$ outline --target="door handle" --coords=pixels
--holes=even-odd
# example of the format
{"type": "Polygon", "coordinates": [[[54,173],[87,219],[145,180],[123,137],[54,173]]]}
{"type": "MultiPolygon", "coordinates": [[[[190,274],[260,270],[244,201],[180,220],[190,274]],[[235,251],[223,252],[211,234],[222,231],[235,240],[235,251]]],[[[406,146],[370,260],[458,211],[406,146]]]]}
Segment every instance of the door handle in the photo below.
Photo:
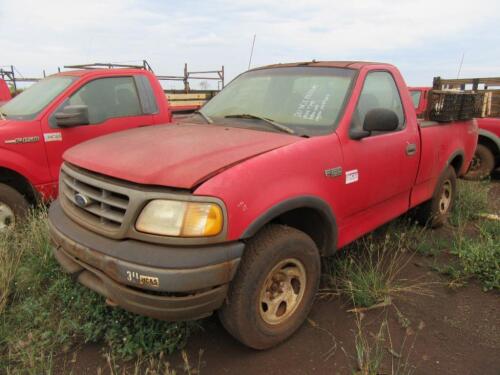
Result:
{"type": "Polygon", "coordinates": [[[406,150],[406,154],[410,156],[415,154],[417,150],[417,148],[416,144],[410,143],[411,144],[407,144],[406,150]]]}

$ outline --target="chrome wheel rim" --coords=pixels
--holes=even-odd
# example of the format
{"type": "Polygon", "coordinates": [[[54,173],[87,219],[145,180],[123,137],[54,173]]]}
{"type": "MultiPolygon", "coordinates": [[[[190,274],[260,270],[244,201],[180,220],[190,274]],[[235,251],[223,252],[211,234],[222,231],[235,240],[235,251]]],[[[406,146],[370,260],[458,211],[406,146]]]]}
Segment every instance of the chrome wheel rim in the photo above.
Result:
{"type": "Polygon", "coordinates": [[[260,315],[264,322],[270,325],[277,325],[282,323],[288,319],[296,310],[303,298],[306,286],[306,273],[305,268],[301,262],[296,259],[289,258],[278,263],[269,273],[266,278],[261,290],[259,304],[259,309],[260,315]]]}
{"type": "Polygon", "coordinates": [[[0,230],[4,230],[6,228],[14,225],[15,223],[15,216],[13,211],[11,207],[10,207],[6,204],[2,202],[0,202],[0,230]]]}
{"type": "Polygon", "coordinates": [[[450,180],[446,180],[443,185],[441,197],[439,201],[439,210],[441,214],[447,213],[448,210],[450,206],[452,198],[452,185],[450,180]]]}

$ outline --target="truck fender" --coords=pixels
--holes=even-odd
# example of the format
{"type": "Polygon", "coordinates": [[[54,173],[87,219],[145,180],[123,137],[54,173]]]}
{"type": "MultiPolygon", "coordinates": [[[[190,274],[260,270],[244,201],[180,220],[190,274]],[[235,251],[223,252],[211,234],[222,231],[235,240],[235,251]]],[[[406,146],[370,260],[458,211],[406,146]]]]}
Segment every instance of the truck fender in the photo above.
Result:
{"type": "Polygon", "coordinates": [[[314,210],[320,216],[325,232],[325,240],[323,246],[318,246],[322,256],[332,255],[336,251],[337,245],[337,225],[335,216],[327,202],[320,198],[313,196],[298,196],[281,202],[271,207],[252,222],[242,234],[241,239],[248,239],[255,235],[262,227],[281,216],[296,209],[307,208],[314,210]]]}
{"type": "Polygon", "coordinates": [[[22,154],[13,152],[9,150],[0,148],[0,168],[3,168],[11,170],[16,173],[25,178],[32,186],[48,182],[44,180],[39,180],[31,171],[40,171],[41,165],[33,162],[33,161],[22,154]]]}
{"type": "Polygon", "coordinates": [[[38,202],[39,196],[37,191],[30,180],[22,173],[18,170],[9,166],[3,165],[5,164],[0,164],[0,183],[5,183],[23,195],[27,198],[29,202],[34,203],[38,202]]]}
{"type": "MultiPolygon", "coordinates": [[[[483,129],[479,129],[479,136],[481,136],[490,140],[496,145],[497,149],[497,153],[499,152],[500,148],[500,137],[497,136],[493,133],[487,130],[483,129]]],[[[479,141],[478,139],[478,143],[480,143],[479,141]]]]}
{"type": "MultiPolygon", "coordinates": [[[[454,168],[456,173],[457,177],[460,176],[461,173],[460,173],[464,166],[465,156],[465,155],[464,151],[460,149],[453,152],[450,157],[449,157],[445,166],[445,169],[450,165],[454,168]]],[[[467,168],[468,170],[468,165],[467,168]]],[[[443,172],[442,170],[441,173],[443,172]]]]}

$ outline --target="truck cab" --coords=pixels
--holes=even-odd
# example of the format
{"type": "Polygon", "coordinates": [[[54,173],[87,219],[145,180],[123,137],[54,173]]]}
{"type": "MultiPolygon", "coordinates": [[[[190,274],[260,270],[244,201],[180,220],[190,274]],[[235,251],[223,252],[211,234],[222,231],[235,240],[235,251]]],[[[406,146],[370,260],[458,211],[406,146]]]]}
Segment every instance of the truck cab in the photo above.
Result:
{"type": "Polygon", "coordinates": [[[172,115],[160,84],[151,72],[141,69],[98,69],[69,71],[50,76],[38,82],[0,107],[0,229],[14,223],[25,214],[30,204],[34,204],[40,200],[52,200],[57,196],[59,173],[64,151],[73,146],[84,141],[107,134],[134,128],[170,122],[172,115]]]}

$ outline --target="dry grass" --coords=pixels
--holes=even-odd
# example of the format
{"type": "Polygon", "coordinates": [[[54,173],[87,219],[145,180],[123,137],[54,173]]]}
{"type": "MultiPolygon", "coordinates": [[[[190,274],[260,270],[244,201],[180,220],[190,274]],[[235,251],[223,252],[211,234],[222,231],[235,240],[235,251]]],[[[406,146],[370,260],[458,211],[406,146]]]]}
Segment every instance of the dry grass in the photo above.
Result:
{"type": "Polygon", "coordinates": [[[111,375],[193,375],[197,375],[201,374],[201,369],[203,350],[200,350],[198,354],[198,358],[196,366],[191,364],[188,354],[184,351],[181,352],[183,363],[183,367],[178,370],[174,369],[166,358],[164,352],[158,353],[160,355],[140,357],[134,360],[133,364],[124,364],[116,359],[112,353],[106,353],[105,356],[107,366],[105,369],[101,368],[98,368],[97,375],[101,375],[108,372],[111,375]]]}
{"type": "Polygon", "coordinates": [[[410,346],[407,345],[411,331],[407,329],[401,344],[398,348],[395,347],[388,324],[387,318],[384,319],[375,334],[368,332],[368,328],[362,323],[364,314],[356,314],[356,333],[355,337],[356,363],[356,367],[353,371],[355,375],[379,375],[383,374],[392,375],[410,375],[414,373],[415,367],[410,364],[410,357],[414,347],[416,336],[414,338],[410,346]],[[390,360],[386,360],[389,354],[390,360]]]}

